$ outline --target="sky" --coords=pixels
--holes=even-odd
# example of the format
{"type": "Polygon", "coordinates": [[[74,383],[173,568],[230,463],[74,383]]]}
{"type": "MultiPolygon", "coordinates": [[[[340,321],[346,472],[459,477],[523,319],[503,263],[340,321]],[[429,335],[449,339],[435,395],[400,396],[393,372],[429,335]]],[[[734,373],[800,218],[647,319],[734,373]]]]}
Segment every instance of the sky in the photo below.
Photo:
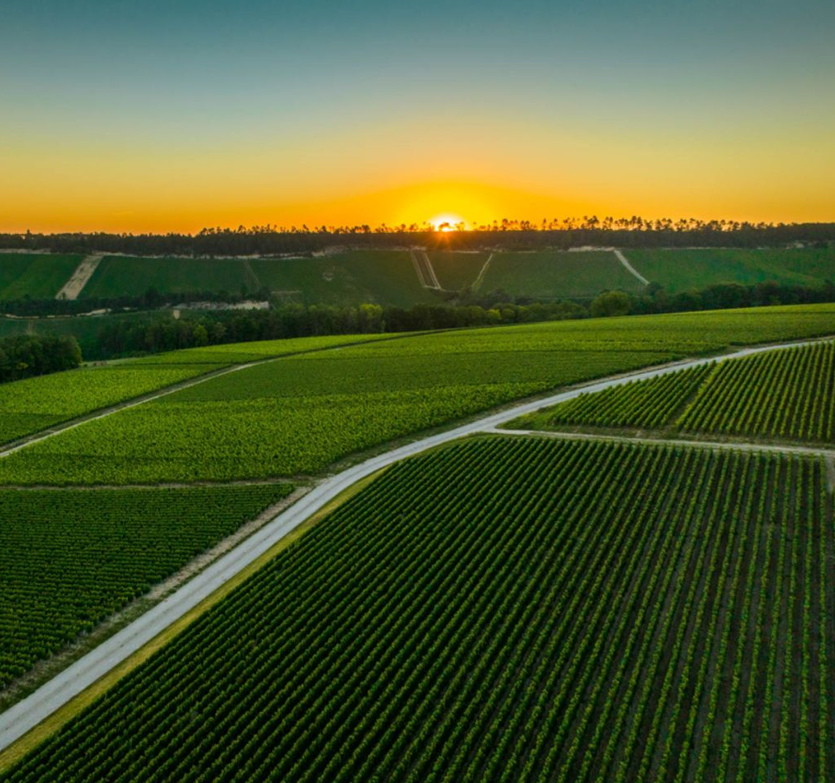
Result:
{"type": "Polygon", "coordinates": [[[835,4],[830,0],[698,0],[537,0],[525,3],[463,0],[428,0],[412,5],[389,0],[223,1],[5,0],[0,9],[0,231],[196,231],[205,226],[412,223],[450,214],[472,224],[506,218],[535,220],[596,215],[783,221],[835,221],[835,4]]]}

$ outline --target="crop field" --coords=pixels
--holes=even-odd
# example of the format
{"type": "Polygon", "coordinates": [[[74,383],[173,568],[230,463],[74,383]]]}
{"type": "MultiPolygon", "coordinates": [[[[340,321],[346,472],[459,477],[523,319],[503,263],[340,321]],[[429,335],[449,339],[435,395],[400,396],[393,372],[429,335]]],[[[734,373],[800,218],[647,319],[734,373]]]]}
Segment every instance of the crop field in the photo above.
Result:
{"type": "Polygon", "coordinates": [[[0,459],[0,482],[18,484],[111,484],[255,478],[316,473],[343,457],[552,388],[725,347],[730,342],[793,337],[831,331],[835,305],[548,323],[429,334],[289,357],[230,374],[79,427],[0,459]]]}
{"type": "Polygon", "coordinates": [[[835,773],[832,618],[835,614],[832,522],[821,461],[691,449],[500,437],[473,438],[398,464],[331,514],[1,778],[3,783],[58,780],[419,781],[722,781],[831,779],[835,773]]]}
{"type": "Polygon", "coordinates": [[[440,283],[445,290],[458,291],[474,284],[481,270],[490,254],[486,252],[452,252],[435,251],[427,253],[440,283]]]}
{"type": "Polygon", "coordinates": [[[439,299],[421,286],[408,251],[353,251],[324,257],[252,260],[251,265],[262,285],[291,299],[310,304],[355,305],[361,303],[369,303],[407,307],[420,303],[439,303],[439,299]]]}
{"type": "Polygon", "coordinates": [[[734,435],[783,440],[835,443],[835,341],[825,341],[712,364],[580,396],[544,411],[518,419],[510,426],[532,429],[559,428],[566,425],[586,425],[604,427],[672,428],[679,432],[734,435]]]}
{"type": "Polygon", "coordinates": [[[694,250],[676,249],[629,250],[624,253],[637,271],[652,282],[658,283],[671,293],[700,290],[713,285],[737,283],[747,285],[768,282],[819,288],[827,281],[835,282],[835,247],[827,248],[780,249],[698,249],[694,250]]]}
{"type": "Polygon", "coordinates": [[[0,300],[13,300],[28,297],[35,299],[53,298],[67,281],[83,258],[77,255],[26,254],[0,253],[0,300]]]}
{"type": "Polygon", "coordinates": [[[199,291],[218,293],[224,292],[237,295],[253,293],[260,287],[257,280],[250,271],[246,261],[234,259],[147,258],[120,256],[105,256],[82,291],[81,298],[112,298],[141,295],[152,287],[161,293],[179,293],[199,291]]]}
{"type": "Polygon", "coordinates": [[[121,608],[269,507],[288,495],[293,487],[281,485],[204,488],[79,491],[32,490],[28,492],[0,489],[0,691],[15,678],[121,608]]]}
{"type": "Polygon", "coordinates": [[[488,293],[499,289],[516,296],[533,296],[539,298],[592,298],[604,291],[618,289],[630,292],[638,292],[645,286],[622,266],[614,254],[610,251],[579,252],[542,251],[538,252],[507,252],[495,253],[479,287],[480,293],[488,293]]]}
{"type": "Polygon", "coordinates": [[[835,443],[835,342],[827,342],[775,352],[769,352],[718,365],[698,390],[692,403],[676,424],[684,431],[713,432],[835,443]]]}
{"type": "Polygon", "coordinates": [[[91,367],[0,385],[0,443],[6,443],[80,416],[230,365],[334,347],[350,343],[391,339],[393,335],[338,335],[213,346],[166,353],[135,360],[126,360],[99,367],[91,367]]]}
{"type": "Polygon", "coordinates": [[[183,365],[149,366],[138,363],[125,363],[107,367],[84,368],[0,385],[0,443],[6,443],[102,408],[148,393],[215,369],[212,365],[189,364],[183,365]]]}
{"type": "Polygon", "coordinates": [[[553,407],[547,413],[535,415],[551,425],[572,424],[585,424],[608,427],[660,427],[668,423],[693,395],[712,369],[710,364],[642,381],[634,381],[628,384],[591,394],[586,394],[553,407]]]}

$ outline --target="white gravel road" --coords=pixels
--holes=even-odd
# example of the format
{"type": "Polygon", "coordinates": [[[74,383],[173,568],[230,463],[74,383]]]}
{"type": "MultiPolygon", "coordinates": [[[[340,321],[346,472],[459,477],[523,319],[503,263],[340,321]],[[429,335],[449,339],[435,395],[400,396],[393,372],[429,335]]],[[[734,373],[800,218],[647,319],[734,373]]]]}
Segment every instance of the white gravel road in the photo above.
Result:
{"type": "Polygon", "coordinates": [[[745,348],[719,357],[697,358],[599,381],[531,401],[521,403],[447,431],[429,436],[371,458],[328,478],[292,506],[134,622],[67,668],[28,697],[0,715],[0,752],[24,735],[163,631],[268,550],[288,533],[303,523],[349,487],[384,467],[437,446],[471,434],[489,432],[519,416],[574,398],[583,393],[599,391],[634,380],[650,378],[715,361],[723,361],[809,342],[805,340],[786,344],[745,348]]]}

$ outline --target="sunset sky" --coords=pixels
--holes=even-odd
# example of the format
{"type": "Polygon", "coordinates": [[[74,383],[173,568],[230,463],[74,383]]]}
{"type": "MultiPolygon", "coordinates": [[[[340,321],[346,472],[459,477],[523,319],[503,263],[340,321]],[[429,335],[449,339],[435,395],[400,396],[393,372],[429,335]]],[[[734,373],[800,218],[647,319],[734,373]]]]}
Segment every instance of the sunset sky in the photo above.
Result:
{"type": "Polygon", "coordinates": [[[377,223],[419,222],[447,213],[475,223],[503,217],[534,219],[599,214],[800,221],[835,219],[835,4],[832,0],[608,1],[550,0],[524,3],[448,0],[409,4],[378,0],[284,2],[4,0],[0,22],[0,230],[194,231],[206,225],[377,223]]]}

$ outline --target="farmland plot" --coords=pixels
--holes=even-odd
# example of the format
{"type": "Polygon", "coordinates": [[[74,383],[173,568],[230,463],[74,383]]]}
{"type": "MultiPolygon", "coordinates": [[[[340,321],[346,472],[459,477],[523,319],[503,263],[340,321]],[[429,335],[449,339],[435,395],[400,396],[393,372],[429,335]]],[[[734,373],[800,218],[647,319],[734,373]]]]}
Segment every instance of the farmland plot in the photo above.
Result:
{"type": "Polygon", "coordinates": [[[279,485],[208,488],[77,491],[34,490],[30,491],[0,490],[0,692],[12,679],[27,672],[36,661],[44,659],[140,595],[291,492],[291,485],[279,485]]]}
{"type": "Polygon", "coordinates": [[[678,448],[491,437],[468,440],[398,464],[314,528],[10,771],[2,782],[53,781],[234,779],[240,781],[468,780],[477,781],[721,781],[830,779],[834,774],[832,650],[824,625],[835,609],[832,568],[833,530],[820,461],[678,448]]]}
{"type": "MultiPolygon", "coordinates": [[[[806,308],[786,308],[536,324],[429,334],[289,357],[218,378],[145,405],[85,425],[0,460],[0,483],[110,483],[237,479],[317,472],[348,455],[548,389],[687,356],[721,349],[730,342],[821,333],[832,329],[835,306],[806,308]]],[[[206,358],[202,348],[195,356],[206,358]]]]}

